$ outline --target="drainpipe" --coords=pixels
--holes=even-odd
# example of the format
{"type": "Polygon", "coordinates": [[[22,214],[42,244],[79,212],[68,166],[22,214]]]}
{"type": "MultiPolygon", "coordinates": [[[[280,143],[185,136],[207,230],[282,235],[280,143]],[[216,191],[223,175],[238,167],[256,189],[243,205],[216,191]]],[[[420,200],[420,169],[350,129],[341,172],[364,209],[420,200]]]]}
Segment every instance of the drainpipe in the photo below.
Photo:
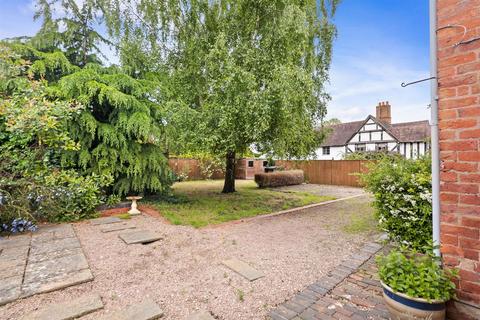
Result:
{"type": "MultiPolygon", "coordinates": [[[[434,245],[440,245],[440,168],[439,145],[438,116],[438,90],[437,67],[437,38],[436,34],[437,26],[437,21],[436,17],[437,11],[437,0],[430,0],[429,3],[430,27],[430,73],[431,77],[434,77],[431,82],[431,146],[432,168],[432,227],[433,232],[432,236],[434,245]]],[[[435,248],[435,254],[440,257],[440,250],[435,248]]]]}

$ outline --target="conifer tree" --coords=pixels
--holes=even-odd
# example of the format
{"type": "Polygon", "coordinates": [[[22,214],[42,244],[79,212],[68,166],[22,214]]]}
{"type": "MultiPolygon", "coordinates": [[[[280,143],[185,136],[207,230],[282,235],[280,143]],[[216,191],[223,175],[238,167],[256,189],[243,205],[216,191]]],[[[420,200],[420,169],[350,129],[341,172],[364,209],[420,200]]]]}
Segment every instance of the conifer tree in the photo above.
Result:
{"type": "Polygon", "coordinates": [[[82,112],[72,121],[70,130],[72,138],[80,143],[80,150],[66,153],[64,159],[64,165],[72,165],[79,166],[83,171],[104,174],[111,174],[114,178],[113,192],[122,195],[144,192],[149,193],[167,191],[173,182],[173,177],[168,165],[168,160],[164,153],[164,129],[161,93],[157,89],[158,83],[154,80],[142,80],[134,79],[113,67],[109,68],[103,68],[97,65],[88,64],[81,70],[62,78],[58,83],[57,94],[66,99],[75,99],[87,106],[89,110],[82,112]]]}
{"type": "Polygon", "coordinates": [[[42,51],[53,51],[61,49],[72,64],[79,66],[84,66],[90,62],[100,63],[99,55],[102,55],[100,45],[105,44],[112,44],[109,40],[100,34],[97,30],[101,26],[103,16],[99,0],[85,0],[80,2],[73,0],[36,0],[36,6],[37,10],[33,19],[42,19],[42,24],[41,29],[33,38],[31,43],[38,49],[42,51]]]}
{"type": "Polygon", "coordinates": [[[168,160],[165,155],[165,142],[164,97],[158,77],[152,75],[147,79],[134,79],[115,67],[106,68],[92,62],[82,68],[72,65],[61,51],[42,53],[27,44],[9,44],[20,59],[30,61],[31,65],[28,70],[30,77],[36,79],[46,79],[48,98],[52,101],[72,101],[84,106],[68,122],[69,137],[77,144],[78,148],[65,150],[61,158],[62,166],[69,169],[76,169],[84,174],[95,174],[114,177],[114,183],[110,191],[117,194],[164,192],[172,185],[172,173],[168,166],[168,160]]]}

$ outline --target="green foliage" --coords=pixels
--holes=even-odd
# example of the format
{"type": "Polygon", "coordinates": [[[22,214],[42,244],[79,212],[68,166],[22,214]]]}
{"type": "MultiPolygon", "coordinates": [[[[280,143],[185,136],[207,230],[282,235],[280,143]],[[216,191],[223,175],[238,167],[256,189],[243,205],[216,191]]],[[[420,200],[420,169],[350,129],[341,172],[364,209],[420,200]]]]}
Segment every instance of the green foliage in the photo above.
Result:
{"type": "Polygon", "coordinates": [[[274,154],[280,157],[304,157],[312,154],[323,136],[314,129],[326,111],[325,105],[329,98],[324,89],[331,60],[332,42],[336,32],[331,20],[339,0],[309,0],[305,1],[209,0],[190,1],[146,0],[137,5],[131,4],[124,6],[113,0],[106,0],[110,9],[106,14],[106,20],[111,32],[124,41],[122,51],[123,61],[131,61],[137,55],[141,57],[140,65],[134,64],[137,73],[142,74],[149,56],[159,63],[155,69],[165,71],[170,77],[171,99],[167,121],[175,128],[171,146],[174,153],[195,152],[204,152],[229,158],[240,157],[252,146],[262,154],[274,154]]]}
{"type": "Polygon", "coordinates": [[[60,58],[59,63],[55,63],[53,58],[59,55],[50,55],[42,61],[42,55],[35,50],[20,44],[8,45],[0,44],[1,59],[0,92],[2,99],[0,106],[0,170],[2,174],[0,178],[0,222],[4,223],[16,218],[26,218],[30,220],[68,221],[80,219],[91,215],[95,206],[99,204],[102,188],[111,182],[109,178],[92,175],[83,177],[72,171],[60,171],[60,159],[63,152],[77,152],[81,146],[69,136],[68,123],[85,109],[82,105],[72,100],[64,100],[50,99],[48,83],[44,80],[34,80],[31,75],[41,71],[37,68],[40,60],[46,66],[45,73],[61,69],[65,60],[60,58]],[[29,56],[35,56],[37,60],[30,64],[29,56]]]}
{"type": "Polygon", "coordinates": [[[173,180],[173,176],[168,166],[168,160],[165,155],[164,137],[165,131],[162,103],[162,93],[158,92],[156,80],[134,79],[115,68],[105,68],[89,64],[82,69],[64,77],[59,81],[54,92],[56,96],[62,99],[74,99],[89,107],[70,121],[70,133],[73,139],[81,145],[80,149],[65,152],[62,161],[62,165],[77,167],[89,174],[110,175],[114,177],[113,192],[118,194],[163,192],[168,190],[173,180]]]}
{"type": "Polygon", "coordinates": [[[31,44],[41,51],[54,52],[62,49],[66,57],[72,64],[79,66],[84,66],[88,63],[100,63],[98,56],[102,54],[99,46],[102,44],[112,44],[96,30],[97,25],[102,22],[102,18],[101,1],[95,0],[85,0],[80,2],[73,0],[36,0],[36,6],[37,10],[34,17],[35,20],[42,18],[42,25],[40,30],[31,40],[31,44]]]}
{"type": "Polygon", "coordinates": [[[364,152],[358,152],[346,153],[344,156],[344,160],[381,160],[385,158],[398,158],[402,157],[401,155],[395,152],[375,151],[368,151],[364,152]]]}
{"type": "Polygon", "coordinates": [[[55,171],[45,177],[45,192],[36,196],[42,198],[36,211],[43,217],[50,221],[60,222],[69,221],[76,221],[94,217],[96,214],[95,208],[104,202],[102,191],[105,187],[111,184],[113,180],[111,176],[99,176],[94,174],[84,177],[72,170],[67,171],[55,171]]]}
{"type": "Polygon", "coordinates": [[[394,249],[386,256],[381,255],[377,256],[377,263],[379,267],[379,275],[381,280],[396,292],[399,292],[415,298],[423,298],[429,301],[434,300],[440,300],[447,301],[454,297],[455,291],[455,285],[451,280],[457,276],[456,270],[447,270],[440,267],[441,263],[441,259],[435,256],[431,246],[427,246],[423,248],[422,253],[404,248],[394,249]]]}
{"type": "Polygon", "coordinates": [[[375,198],[374,203],[380,226],[395,240],[420,250],[432,240],[431,173],[431,159],[427,157],[416,160],[399,157],[391,158],[387,157],[369,165],[368,172],[360,176],[367,189],[373,193],[375,198]]]}

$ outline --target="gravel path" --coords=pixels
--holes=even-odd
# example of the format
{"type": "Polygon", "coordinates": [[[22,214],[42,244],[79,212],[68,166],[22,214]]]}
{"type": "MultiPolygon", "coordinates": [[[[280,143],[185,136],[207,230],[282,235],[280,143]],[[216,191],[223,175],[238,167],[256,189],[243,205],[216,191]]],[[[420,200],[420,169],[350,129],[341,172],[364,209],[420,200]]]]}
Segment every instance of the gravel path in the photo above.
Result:
{"type": "Polygon", "coordinates": [[[146,215],[134,217],[131,221],[140,229],[153,230],[163,235],[163,240],[147,245],[127,245],[118,238],[118,232],[102,233],[99,226],[92,226],[87,222],[75,224],[75,229],[96,280],[91,282],[54,292],[31,297],[0,307],[0,319],[16,319],[21,315],[46,305],[72,299],[88,293],[97,293],[101,295],[105,304],[105,309],[81,319],[95,319],[104,313],[119,310],[130,304],[150,299],[158,303],[165,312],[163,319],[181,319],[198,310],[209,310],[220,319],[264,319],[269,310],[319,278],[337,265],[366,241],[368,236],[363,234],[347,234],[341,231],[343,226],[349,222],[349,216],[363,210],[370,210],[369,197],[365,196],[321,206],[301,213],[251,220],[243,223],[229,224],[221,227],[197,229],[166,224],[159,219],[146,215]],[[241,259],[267,275],[251,283],[222,265],[221,261],[234,257],[241,259]]]}
{"type": "Polygon", "coordinates": [[[342,198],[361,194],[365,194],[365,190],[361,188],[341,186],[329,185],[307,184],[303,184],[301,185],[296,185],[277,188],[274,190],[289,191],[299,191],[308,192],[316,195],[323,196],[332,196],[338,198],[342,198]]]}

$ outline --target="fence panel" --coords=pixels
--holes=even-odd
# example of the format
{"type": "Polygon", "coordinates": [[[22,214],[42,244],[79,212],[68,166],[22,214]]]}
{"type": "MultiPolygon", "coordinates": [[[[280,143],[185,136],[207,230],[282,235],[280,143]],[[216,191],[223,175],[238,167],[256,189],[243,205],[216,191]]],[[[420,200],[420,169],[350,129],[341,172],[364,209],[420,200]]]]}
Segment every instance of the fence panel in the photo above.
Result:
{"type": "Polygon", "coordinates": [[[300,160],[290,160],[286,161],[282,160],[283,161],[276,161],[276,164],[285,168],[286,169],[302,169],[305,173],[307,181],[311,183],[318,184],[338,185],[360,187],[361,185],[357,173],[363,172],[367,171],[365,165],[370,161],[358,160],[310,160],[306,161],[300,160]]]}

